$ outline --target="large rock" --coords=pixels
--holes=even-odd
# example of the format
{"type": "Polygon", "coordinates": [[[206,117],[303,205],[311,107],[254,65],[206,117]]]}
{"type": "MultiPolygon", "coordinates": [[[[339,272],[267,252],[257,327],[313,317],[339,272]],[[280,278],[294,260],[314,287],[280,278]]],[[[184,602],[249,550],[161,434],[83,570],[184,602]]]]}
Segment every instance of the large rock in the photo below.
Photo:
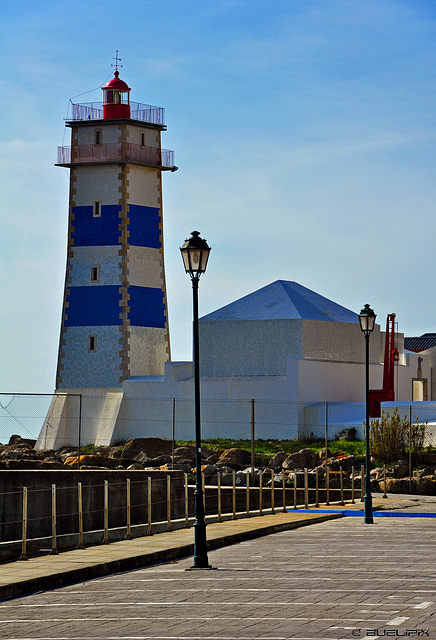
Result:
{"type": "Polygon", "coordinates": [[[403,460],[399,460],[398,463],[393,466],[393,473],[395,478],[404,478],[409,476],[409,464],[407,461],[403,460]]]}
{"type": "MultiPolygon", "coordinates": [[[[410,493],[410,478],[387,478],[385,483],[384,481],[379,482],[380,489],[383,493],[385,491],[388,493],[397,493],[401,494],[406,493],[410,493]]],[[[416,480],[412,478],[412,492],[415,493],[416,487],[416,480]]]]}
{"type": "Polygon", "coordinates": [[[113,458],[110,458],[98,455],[81,455],[79,460],[79,456],[73,456],[66,459],[64,464],[71,467],[83,467],[104,468],[113,469],[118,466],[119,461],[113,458]]]}
{"type": "Polygon", "coordinates": [[[170,463],[167,463],[159,467],[159,470],[164,471],[181,471],[185,473],[189,473],[191,470],[192,465],[188,463],[177,463],[175,462],[174,464],[170,463]]]}
{"type": "Polygon", "coordinates": [[[152,459],[164,455],[170,455],[172,451],[172,441],[158,438],[132,438],[126,442],[122,454],[122,458],[136,459],[139,454],[145,454],[146,457],[152,459]]]}
{"type": "Polygon", "coordinates": [[[214,450],[202,447],[201,455],[202,461],[202,462],[213,465],[216,464],[219,459],[221,455],[221,452],[218,452],[214,450]]]}
{"type": "Polygon", "coordinates": [[[149,467],[157,468],[166,464],[171,464],[171,456],[167,455],[161,455],[155,458],[147,458],[145,454],[139,454],[134,460],[138,462],[145,467],[151,468],[149,467]]]}
{"type": "Polygon", "coordinates": [[[65,469],[65,465],[60,461],[52,460],[42,460],[39,467],[40,469],[51,470],[61,469],[65,469]]]}
{"type": "Polygon", "coordinates": [[[35,446],[36,440],[23,438],[20,436],[15,434],[10,437],[9,441],[9,445],[16,445],[25,446],[28,448],[33,448],[35,446]]]}
{"type": "Polygon", "coordinates": [[[244,469],[251,461],[251,455],[249,451],[237,448],[231,448],[223,451],[216,463],[216,466],[226,466],[230,467],[236,471],[244,469]]]}
{"type": "Polygon", "coordinates": [[[344,471],[351,472],[353,466],[356,467],[356,464],[354,455],[349,455],[347,456],[343,456],[332,460],[329,464],[329,468],[333,471],[338,471],[342,470],[344,471]]]}
{"type": "Polygon", "coordinates": [[[183,446],[179,447],[176,447],[174,451],[174,463],[181,464],[190,464],[192,468],[195,463],[195,447],[191,446],[183,446]]]}
{"type": "Polygon", "coordinates": [[[426,476],[423,476],[416,481],[416,490],[417,494],[422,495],[432,495],[430,496],[436,495],[436,475],[430,475],[426,476]]]}
{"type": "Polygon", "coordinates": [[[281,451],[274,455],[271,459],[268,465],[269,470],[270,469],[277,470],[282,469],[282,466],[284,461],[288,456],[287,452],[281,451]]]}
{"type": "Polygon", "coordinates": [[[332,453],[330,450],[330,449],[323,448],[319,451],[318,456],[320,463],[321,463],[325,462],[326,456],[326,452],[327,454],[327,459],[331,458],[332,457],[332,453]]]}
{"type": "Polygon", "coordinates": [[[290,455],[283,461],[282,465],[284,469],[294,469],[315,468],[318,463],[318,458],[317,454],[313,450],[309,448],[305,448],[296,453],[290,455]]]}
{"type": "Polygon", "coordinates": [[[31,470],[40,469],[41,461],[37,459],[18,459],[16,460],[6,460],[5,465],[7,469],[16,469],[31,470]]]}

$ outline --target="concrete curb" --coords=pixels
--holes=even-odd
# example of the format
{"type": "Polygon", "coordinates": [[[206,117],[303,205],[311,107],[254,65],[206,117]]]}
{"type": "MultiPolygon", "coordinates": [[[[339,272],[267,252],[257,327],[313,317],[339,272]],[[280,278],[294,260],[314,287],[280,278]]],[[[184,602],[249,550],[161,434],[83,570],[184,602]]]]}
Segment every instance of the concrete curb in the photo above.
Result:
{"type": "MultiPolygon", "coordinates": [[[[6,584],[0,585],[0,600],[14,598],[39,591],[52,589],[82,581],[169,561],[193,555],[194,547],[193,542],[159,550],[110,560],[106,562],[91,564],[77,568],[31,577],[21,580],[16,580],[6,584]]],[[[238,530],[232,533],[225,533],[221,535],[218,526],[215,532],[209,529],[210,533],[208,537],[208,550],[216,549],[235,544],[239,542],[305,526],[343,517],[343,513],[319,514],[314,514],[310,517],[306,517],[269,524],[250,527],[250,519],[233,521],[238,530]]],[[[228,528],[229,522],[223,523],[228,528]]]]}

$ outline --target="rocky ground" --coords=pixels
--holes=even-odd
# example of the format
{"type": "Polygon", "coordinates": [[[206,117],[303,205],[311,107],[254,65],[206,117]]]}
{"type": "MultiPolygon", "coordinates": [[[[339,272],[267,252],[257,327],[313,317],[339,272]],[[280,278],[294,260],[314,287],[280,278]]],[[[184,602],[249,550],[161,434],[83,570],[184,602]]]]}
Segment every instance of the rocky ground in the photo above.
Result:
{"type": "MultiPolygon", "coordinates": [[[[78,457],[78,449],[74,447],[65,447],[57,451],[38,451],[34,449],[35,441],[14,434],[7,445],[0,445],[0,469],[18,470],[23,469],[80,469],[179,470],[192,475],[195,471],[195,448],[191,446],[176,447],[173,454],[171,441],[155,438],[133,438],[121,446],[101,447],[78,457]]],[[[334,458],[328,449],[317,452],[310,448],[303,448],[298,453],[290,454],[279,452],[272,457],[264,468],[255,470],[251,483],[258,484],[261,470],[265,487],[273,481],[281,485],[283,472],[287,481],[293,482],[295,472],[302,473],[304,469],[308,469],[309,486],[315,486],[317,475],[320,487],[325,481],[326,456],[329,470],[330,488],[339,488],[341,473],[344,486],[349,486],[354,467],[355,483],[360,483],[360,466],[352,455],[338,454],[334,458]]],[[[408,493],[412,484],[412,492],[421,495],[436,495],[436,461],[414,470],[410,479],[408,462],[403,460],[386,468],[386,483],[382,466],[371,470],[372,490],[393,493],[408,493]]],[[[251,471],[251,455],[248,450],[233,448],[218,451],[202,448],[202,468],[207,484],[217,485],[219,474],[222,486],[233,484],[233,472],[235,472],[237,485],[245,485],[247,473],[251,471]]],[[[302,486],[303,482],[300,478],[297,486],[302,486]]]]}

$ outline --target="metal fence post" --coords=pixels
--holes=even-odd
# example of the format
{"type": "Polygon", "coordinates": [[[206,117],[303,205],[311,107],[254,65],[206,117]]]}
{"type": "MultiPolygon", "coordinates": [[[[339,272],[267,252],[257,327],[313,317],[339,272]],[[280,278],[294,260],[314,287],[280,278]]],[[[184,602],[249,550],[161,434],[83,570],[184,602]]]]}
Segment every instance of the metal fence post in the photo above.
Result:
{"type": "Polygon", "coordinates": [[[294,510],[298,509],[297,508],[297,472],[298,471],[294,470],[294,510]]]}
{"type": "Polygon", "coordinates": [[[28,560],[27,553],[27,523],[28,519],[27,506],[27,499],[28,491],[27,487],[23,487],[22,504],[22,551],[21,555],[20,560],[28,560]]]}
{"type": "Polygon", "coordinates": [[[328,453],[328,402],[326,402],[325,405],[325,465],[327,469],[328,453]]]}
{"type": "Polygon", "coordinates": [[[172,470],[174,470],[174,460],[175,438],[175,428],[176,406],[176,401],[175,397],[173,397],[172,402],[172,448],[171,461],[172,459],[171,466],[172,470]]]}
{"type": "Polygon", "coordinates": [[[352,467],[351,481],[352,483],[351,493],[352,501],[351,499],[352,504],[355,504],[355,484],[354,473],[355,475],[354,464],[352,467]]]}
{"type": "Polygon", "coordinates": [[[152,535],[152,480],[151,476],[148,476],[147,481],[147,512],[148,528],[147,535],[152,535]]]}
{"type": "Polygon", "coordinates": [[[409,405],[409,493],[412,494],[412,407],[413,406],[409,405]]]}
{"type": "Polygon", "coordinates": [[[259,472],[259,515],[262,515],[263,505],[263,473],[261,469],[259,472]]]}
{"type": "Polygon", "coordinates": [[[315,507],[319,507],[319,477],[318,470],[316,470],[315,483],[315,495],[316,499],[315,503],[315,507]]]}
{"type": "Polygon", "coordinates": [[[251,472],[254,476],[255,466],[255,399],[251,399],[251,472]]]}
{"type": "Polygon", "coordinates": [[[56,484],[52,484],[52,546],[51,555],[58,555],[57,542],[57,534],[56,527],[57,523],[56,500],[56,484]]]}
{"type": "Polygon", "coordinates": [[[131,493],[130,478],[127,478],[126,491],[127,514],[127,530],[126,539],[130,540],[131,538],[131,493]]]}
{"type": "Polygon", "coordinates": [[[364,465],[361,465],[361,498],[360,502],[364,502],[364,496],[365,490],[364,492],[365,480],[365,469],[364,465]]]}
{"type": "Polygon", "coordinates": [[[340,466],[340,487],[341,503],[340,501],[341,506],[344,506],[344,496],[343,477],[343,469],[341,464],[340,466]]]}
{"type": "Polygon", "coordinates": [[[286,513],[287,509],[286,508],[286,493],[285,474],[283,469],[282,471],[282,492],[283,498],[282,503],[283,501],[283,510],[282,508],[283,513],[286,513]]]}
{"type": "Polygon", "coordinates": [[[386,490],[386,464],[384,464],[383,467],[384,486],[384,491],[383,498],[386,499],[388,498],[386,490]]]}
{"type": "Polygon", "coordinates": [[[167,478],[167,530],[169,533],[172,529],[171,520],[171,477],[168,473],[167,478]]]}
{"type": "Polygon", "coordinates": [[[108,501],[108,480],[105,480],[104,483],[104,540],[104,544],[108,544],[108,512],[109,508],[108,501]]]}
{"type": "Polygon", "coordinates": [[[327,465],[326,467],[326,471],[325,475],[326,481],[325,479],[326,485],[326,505],[330,505],[330,493],[329,474],[329,469],[327,465]]]}
{"type": "Polygon", "coordinates": [[[250,518],[250,474],[248,471],[246,474],[246,516],[250,518]]]}
{"type": "Polygon", "coordinates": [[[185,528],[189,528],[189,494],[188,477],[187,473],[184,473],[184,479],[185,501],[185,528]]]}
{"type": "Polygon", "coordinates": [[[81,441],[82,421],[82,394],[79,394],[79,410],[78,431],[78,468],[80,468],[81,445],[81,441]]]}
{"type": "Polygon", "coordinates": [[[85,549],[84,543],[83,522],[83,512],[82,489],[82,483],[78,481],[78,507],[79,529],[79,542],[78,549],[85,549]]]}
{"type": "Polygon", "coordinates": [[[308,469],[304,467],[304,499],[305,509],[308,509],[309,504],[308,503],[308,469]]]}
{"type": "Polygon", "coordinates": [[[274,480],[275,478],[273,469],[271,469],[271,513],[274,514],[275,514],[275,501],[274,488],[275,490],[274,484],[274,480]]]}
{"type": "Polygon", "coordinates": [[[217,480],[217,488],[218,508],[218,522],[222,522],[221,501],[221,475],[218,471],[217,480]]]}
{"type": "Polygon", "coordinates": [[[232,519],[236,519],[236,473],[233,469],[232,476],[232,500],[233,512],[232,519]]]}

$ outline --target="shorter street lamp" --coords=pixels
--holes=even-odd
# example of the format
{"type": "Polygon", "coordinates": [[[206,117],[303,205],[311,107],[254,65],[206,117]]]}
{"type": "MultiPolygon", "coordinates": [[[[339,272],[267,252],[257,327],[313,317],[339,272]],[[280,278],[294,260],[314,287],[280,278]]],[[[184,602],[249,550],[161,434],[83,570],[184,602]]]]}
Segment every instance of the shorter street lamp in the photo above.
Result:
{"type": "Polygon", "coordinates": [[[366,450],[366,466],[365,485],[364,508],[364,523],[369,524],[373,524],[373,517],[370,472],[370,450],[369,445],[370,435],[369,396],[369,343],[370,335],[374,329],[375,323],[376,315],[369,305],[365,304],[359,315],[360,328],[364,334],[365,340],[365,371],[366,409],[365,428],[366,450]]]}
{"type": "Polygon", "coordinates": [[[198,231],[193,231],[190,238],[186,240],[180,249],[186,273],[191,277],[193,292],[193,355],[194,377],[195,419],[196,463],[195,515],[194,532],[194,568],[204,569],[211,568],[208,562],[207,551],[205,513],[204,509],[201,469],[201,432],[200,409],[200,384],[199,361],[199,333],[198,310],[198,283],[201,274],[205,272],[210,252],[210,248],[205,240],[201,238],[198,231]]]}

